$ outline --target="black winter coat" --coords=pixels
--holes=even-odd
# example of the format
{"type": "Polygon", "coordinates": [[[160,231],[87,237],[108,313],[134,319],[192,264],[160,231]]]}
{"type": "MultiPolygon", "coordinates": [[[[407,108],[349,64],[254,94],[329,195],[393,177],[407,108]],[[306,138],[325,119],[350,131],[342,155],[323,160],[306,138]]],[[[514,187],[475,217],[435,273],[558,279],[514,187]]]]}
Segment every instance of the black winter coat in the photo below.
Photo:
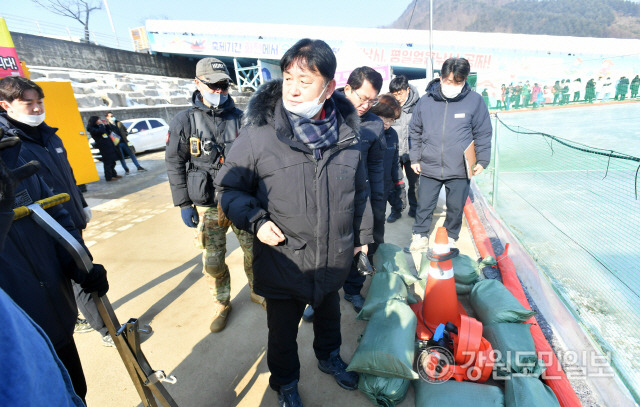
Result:
{"type": "MultiPolygon", "coordinates": [[[[72,343],[75,323],[78,314],[70,278],[81,284],[87,275],[77,268],[68,252],[42,229],[30,216],[13,222],[5,240],[4,246],[0,250],[0,287],[44,330],[56,350],[72,343]]],[[[40,176],[36,174],[23,181],[16,189],[16,202],[27,203],[48,197],[52,194],[40,176]]],[[[82,242],[79,232],[74,226],[68,213],[59,205],[48,210],[49,214],[74,236],[78,241],[82,242]]],[[[20,145],[2,151],[2,158],[9,168],[15,168],[27,163],[20,155],[20,145]]]]}
{"type": "Polygon", "coordinates": [[[312,151],[295,137],[282,102],[282,82],[278,80],[263,84],[250,100],[240,135],[233,145],[216,179],[216,185],[221,191],[221,205],[227,216],[238,228],[254,233],[268,220],[273,221],[282,231],[286,238],[283,244],[276,246],[265,245],[256,236],[253,248],[254,288],[257,293],[268,298],[293,298],[318,306],[326,294],[340,289],[349,273],[354,247],[372,243],[372,213],[367,193],[366,172],[358,141],[360,119],[350,102],[336,93],[331,98],[336,104],[339,133],[337,143],[324,151],[320,160],[315,161],[312,151]]]}
{"type": "Polygon", "coordinates": [[[113,142],[109,136],[110,132],[109,128],[103,124],[99,124],[92,127],[87,127],[87,131],[89,132],[91,136],[94,140],[96,148],[98,148],[101,154],[103,162],[114,162],[119,159],[119,155],[113,142]]]}
{"type": "Polygon", "coordinates": [[[414,110],[409,129],[410,145],[410,156],[412,164],[420,163],[421,175],[441,180],[467,177],[464,163],[463,152],[474,139],[477,162],[485,168],[489,165],[491,153],[491,143],[492,129],[488,109],[481,96],[477,92],[473,92],[466,82],[461,93],[452,99],[445,98],[440,91],[440,79],[435,79],[429,83],[426,94],[421,97],[414,110]]]}
{"type": "MultiPolygon", "coordinates": [[[[372,206],[383,208],[387,205],[384,196],[384,156],[386,148],[384,133],[384,123],[378,116],[370,112],[367,112],[360,117],[360,145],[362,156],[362,160],[365,164],[367,170],[368,182],[370,190],[370,198],[372,206]]],[[[339,90],[335,92],[344,98],[344,90],[339,90]]]]}
{"type": "Polygon", "coordinates": [[[384,159],[384,171],[385,199],[385,203],[391,191],[395,188],[394,185],[403,179],[399,164],[399,141],[397,132],[391,127],[384,132],[386,148],[384,159]]]}
{"type": "Polygon", "coordinates": [[[237,137],[241,124],[242,111],[236,107],[231,96],[219,108],[211,108],[205,105],[201,100],[200,92],[196,90],[192,96],[192,107],[177,114],[171,122],[165,155],[165,161],[174,205],[181,207],[189,206],[195,204],[201,206],[213,206],[217,204],[213,182],[220,166],[220,157],[214,153],[206,155],[202,150],[199,156],[191,156],[189,139],[193,136],[191,127],[190,112],[196,110],[201,113],[205,123],[205,129],[197,129],[199,138],[203,140],[208,138],[214,140],[218,146],[224,146],[224,157],[229,150],[231,145],[237,137]]]}
{"type": "Polygon", "coordinates": [[[0,128],[4,128],[5,134],[19,137],[22,141],[21,157],[28,161],[35,160],[41,163],[41,169],[37,172],[54,194],[66,193],[70,194],[70,200],[62,204],[70,215],[77,229],[82,230],[86,228],[86,220],[83,209],[87,204],[77,186],[75,178],[67,157],[67,153],[62,141],[56,134],[57,129],[49,126],[44,123],[25,132],[10,121],[5,113],[0,113],[0,128]]]}

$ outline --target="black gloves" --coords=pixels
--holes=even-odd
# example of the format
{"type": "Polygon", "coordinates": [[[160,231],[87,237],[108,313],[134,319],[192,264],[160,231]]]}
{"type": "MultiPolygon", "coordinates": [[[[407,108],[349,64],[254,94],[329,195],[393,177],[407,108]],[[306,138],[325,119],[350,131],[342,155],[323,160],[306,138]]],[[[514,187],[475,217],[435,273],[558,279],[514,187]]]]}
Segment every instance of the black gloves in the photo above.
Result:
{"type": "MultiPolygon", "coordinates": [[[[15,198],[15,189],[22,180],[36,173],[40,169],[40,164],[36,161],[32,161],[18,168],[11,170],[7,167],[0,156],[0,212],[6,212],[13,209],[15,198]]],[[[19,137],[3,137],[4,133],[0,127],[0,151],[12,147],[20,143],[19,137]]]]}
{"type": "Polygon", "coordinates": [[[109,289],[109,285],[107,279],[107,273],[105,269],[102,265],[98,264],[94,264],[93,268],[82,283],[80,284],[84,292],[88,293],[97,292],[98,296],[101,297],[105,295],[109,289]]]}

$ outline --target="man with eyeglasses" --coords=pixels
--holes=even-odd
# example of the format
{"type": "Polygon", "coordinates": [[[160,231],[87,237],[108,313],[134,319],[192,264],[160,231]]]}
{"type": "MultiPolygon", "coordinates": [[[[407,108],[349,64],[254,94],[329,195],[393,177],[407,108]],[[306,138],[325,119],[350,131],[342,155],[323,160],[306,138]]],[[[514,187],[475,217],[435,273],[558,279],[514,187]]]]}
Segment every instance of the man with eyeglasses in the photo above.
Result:
{"type": "Polygon", "coordinates": [[[413,252],[427,252],[433,215],[442,185],[446,190],[446,216],[443,226],[447,229],[450,247],[455,245],[461,231],[463,210],[469,191],[470,180],[467,176],[464,161],[464,150],[475,140],[476,163],[471,163],[473,175],[479,175],[490,163],[492,129],[488,109],[481,95],[473,91],[466,81],[470,71],[470,64],[465,58],[449,58],[444,63],[441,70],[441,78],[435,79],[428,84],[425,95],[421,97],[413,112],[409,128],[411,166],[415,173],[420,175],[418,191],[418,202],[411,244],[409,250],[413,252]]]}
{"type": "MultiPolygon", "coordinates": [[[[360,118],[360,142],[361,158],[366,166],[369,184],[371,206],[373,211],[374,222],[373,233],[374,243],[369,246],[368,255],[371,259],[377,248],[377,245],[384,242],[384,228],[386,204],[384,196],[384,156],[386,148],[384,133],[384,123],[379,117],[368,111],[379,103],[378,96],[383,82],[382,75],[369,66],[361,66],[352,71],[344,88],[336,91],[339,95],[343,95],[351,102],[360,118]]],[[[351,302],[356,313],[360,312],[364,304],[364,298],[360,292],[366,278],[359,273],[354,263],[352,266],[350,272],[343,286],[345,300],[351,302]]],[[[313,320],[314,311],[312,307],[308,306],[303,315],[303,319],[309,323],[313,320]]]]}
{"type": "Polygon", "coordinates": [[[228,267],[225,262],[227,229],[231,226],[236,235],[244,253],[244,269],[250,285],[250,300],[265,307],[265,299],[253,292],[253,235],[232,225],[220,209],[213,182],[233,141],[237,138],[241,124],[242,111],[237,108],[229,93],[230,78],[226,65],[216,58],[203,58],[196,64],[195,89],[192,98],[192,107],[177,114],[170,125],[165,158],[174,205],[180,207],[182,219],[186,226],[197,229],[195,243],[197,248],[203,249],[203,272],[214,300],[213,319],[210,327],[211,333],[224,330],[231,309],[230,296],[230,276],[228,267]]]}

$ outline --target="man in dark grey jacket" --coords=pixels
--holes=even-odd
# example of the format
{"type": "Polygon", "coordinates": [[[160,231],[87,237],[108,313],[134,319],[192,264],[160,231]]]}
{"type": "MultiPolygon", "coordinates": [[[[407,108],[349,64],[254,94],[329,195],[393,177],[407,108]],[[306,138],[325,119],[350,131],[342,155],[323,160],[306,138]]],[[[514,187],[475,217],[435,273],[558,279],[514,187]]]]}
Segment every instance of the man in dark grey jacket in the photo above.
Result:
{"type": "Polygon", "coordinates": [[[270,386],[278,392],[279,406],[302,407],[297,388],[300,372],[297,345],[298,326],[306,304],[312,304],[315,310],[313,346],[320,370],[333,376],[341,387],[351,390],[357,388],[358,374],[345,371],[347,364],[340,358],[340,308],[338,292],[347,276],[354,255],[360,251],[367,252],[367,244],[372,242],[372,214],[367,194],[366,173],[358,142],[359,118],[353,107],[346,99],[335,94],[335,55],[327,44],[319,40],[302,39],[286,52],[280,62],[284,80],[269,82],[260,87],[249,102],[240,135],[233,145],[215,181],[221,193],[220,201],[224,212],[238,228],[255,234],[253,249],[255,291],[266,298],[268,334],[267,362],[271,373],[270,386]]]}
{"type": "Polygon", "coordinates": [[[409,127],[411,168],[420,175],[420,183],[418,191],[418,204],[410,249],[414,252],[426,251],[428,247],[428,237],[440,189],[444,184],[446,191],[446,202],[447,210],[444,225],[448,233],[450,245],[454,245],[459,236],[462,223],[463,208],[468,196],[470,180],[467,176],[463,156],[464,150],[475,140],[476,162],[472,169],[474,175],[479,175],[490,162],[492,129],[488,109],[481,96],[472,90],[465,81],[471,69],[468,61],[463,58],[449,58],[443,64],[440,78],[429,82],[426,93],[417,104],[409,127]]]}
{"type": "MultiPolygon", "coordinates": [[[[414,172],[411,168],[411,161],[409,155],[409,126],[413,113],[415,107],[418,102],[420,97],[417,89],[409,84],[407,78],[401,74],[392,79],[389,85],[389,90],[402,106],[402,112],[400,117],[392,126],[398,134],[399,148],[399,158],[401,170],[403,169],[408,182],[408,188],[405,200],[405,192],[404,183],[396,184],[396,188],[390,192],[389,202],[394,202],[398,199],[390,195],[399,195],[401,200],[409,205],[408,216],[415,217],[417,206],[417,187],[419,180],[419,175],[414,172]]],[[[403,208],[393,207],[392,205],[392,210],[386,222],[392,223],[401,217],[403,208]]]]}

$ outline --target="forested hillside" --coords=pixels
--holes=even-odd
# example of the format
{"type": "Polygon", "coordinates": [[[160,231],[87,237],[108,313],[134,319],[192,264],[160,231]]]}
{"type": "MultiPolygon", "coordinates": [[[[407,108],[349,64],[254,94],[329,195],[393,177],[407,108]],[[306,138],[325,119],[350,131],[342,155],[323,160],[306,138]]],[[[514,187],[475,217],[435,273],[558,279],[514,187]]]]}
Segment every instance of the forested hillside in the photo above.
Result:
{"type": "MultiPolygon", "coordinates": [[[[588,37],[633,38],[640,39],[640,6],[637,2],[620,0],[456,0],[434,0],[434,30],[443,30],[535,34],[588,37]]],[[[429,0],[417,0],[410,3],[405,11],[389,28],[429,29],[429,0]]]]}

